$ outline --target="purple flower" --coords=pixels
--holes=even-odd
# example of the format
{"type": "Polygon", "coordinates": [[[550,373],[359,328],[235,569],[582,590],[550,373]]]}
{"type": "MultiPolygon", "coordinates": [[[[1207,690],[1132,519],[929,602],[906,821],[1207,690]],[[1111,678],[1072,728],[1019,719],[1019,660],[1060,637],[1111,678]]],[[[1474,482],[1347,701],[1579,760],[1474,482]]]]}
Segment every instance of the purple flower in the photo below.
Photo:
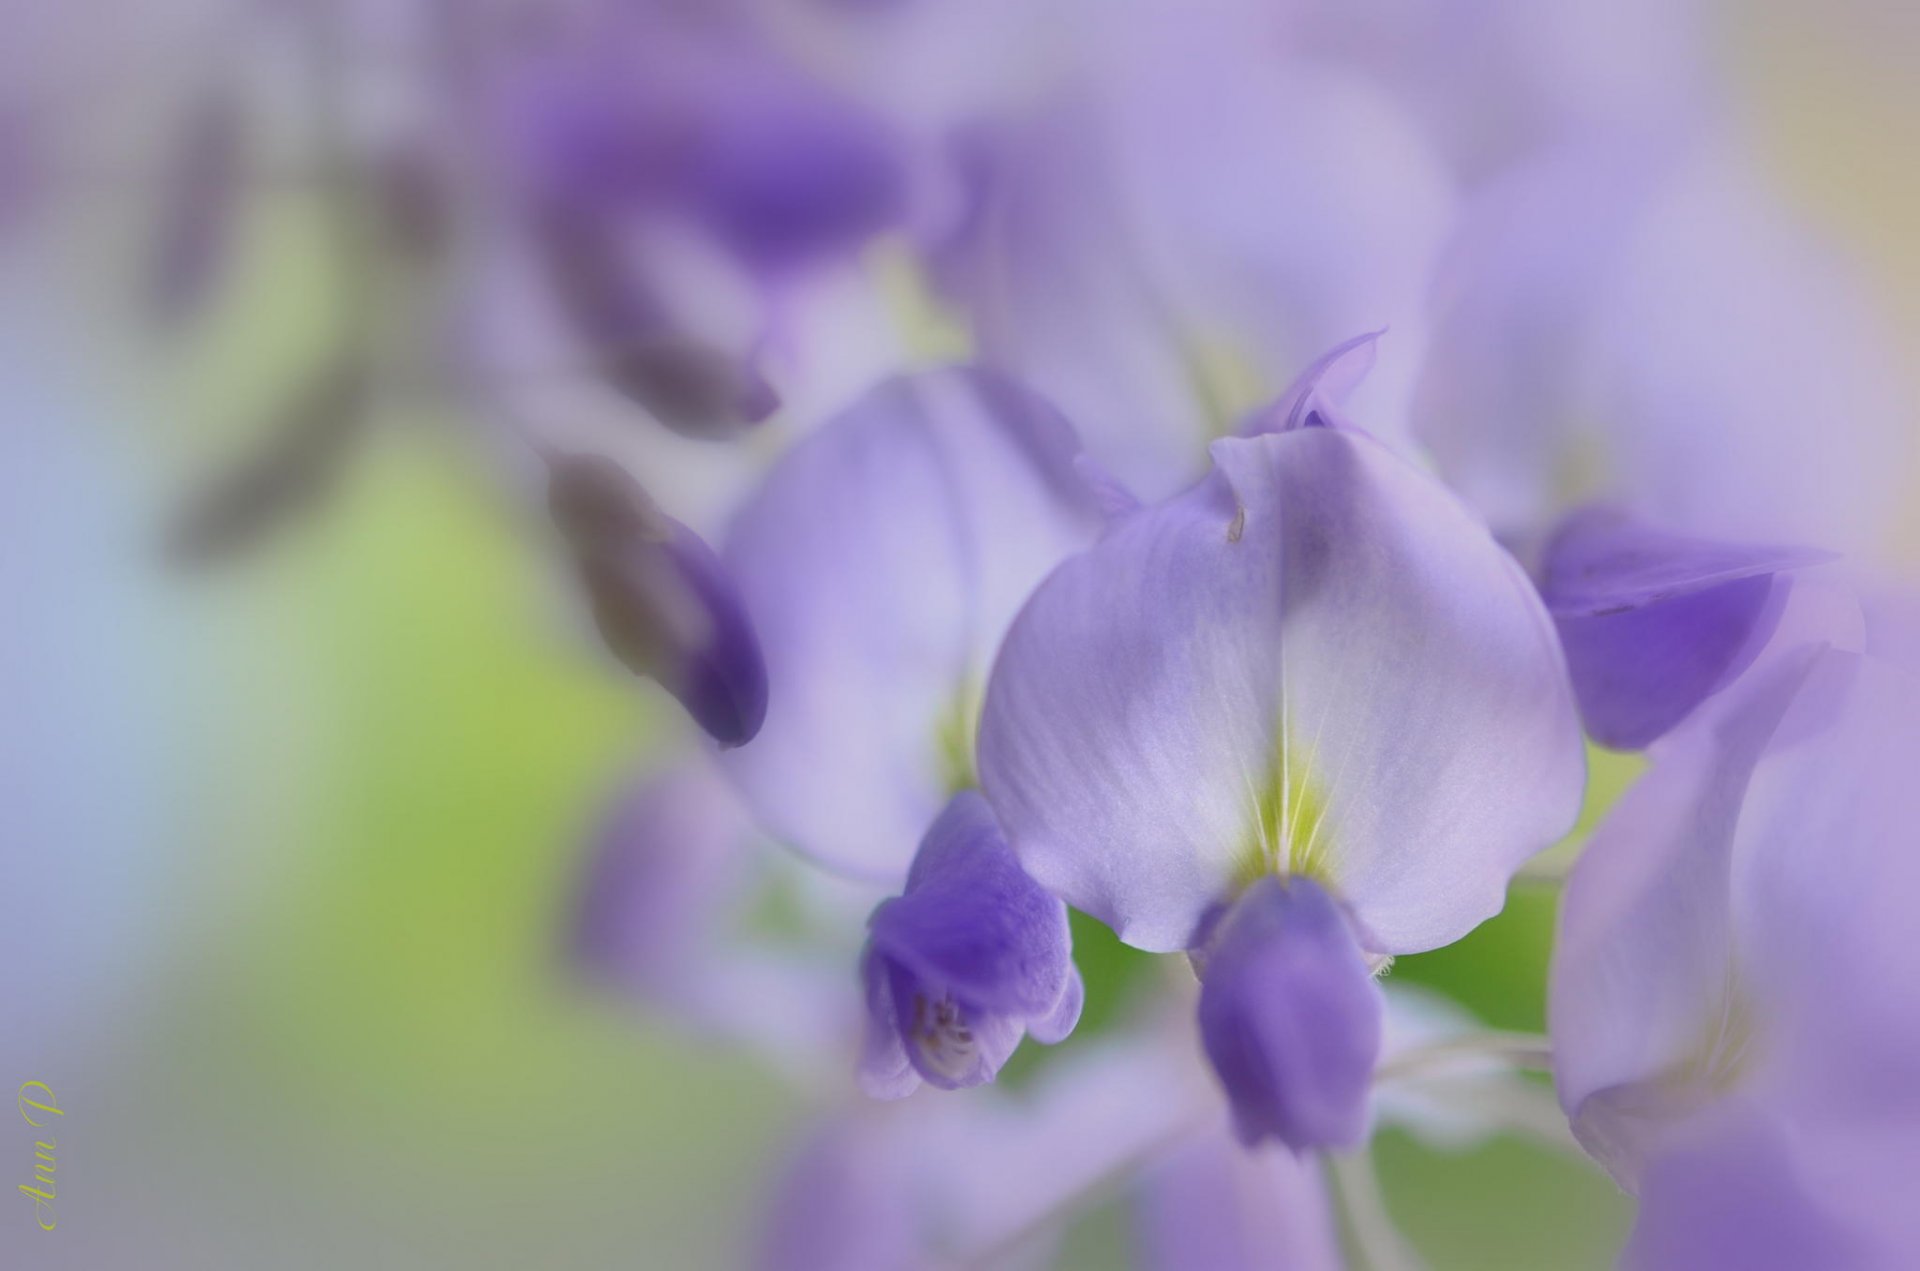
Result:
{"type": "MultiPolygon", "coordinates": [[[[1046,1265],[1063,1231],[1114,1185],[1127,1183],[1172,1143],[1231,1144],[1188,1047],[1156,1027],[1072,1049],[1016,1093],[992,1086],[955,1099],[859,1100],[809,1130],[800,1148],[777,1168],[755,1264],[770,1270],[824,1267],[897,1271],[904,1267],[1046,1265]]],[[[1298,1217],[1297,1247],[1312,1247],[1312,1223],[1324,1229],[1329,1219],[1311,1175],[1255,1168],[1237,1172],[1244,1178],[1294,1181],[1286,1218],[1298,1217]]],[[[1255,1223],[1271,1224],[1275,1214],[1264,1202],[1255,1223]]]]}
{"type": "MultiPolygon", "coordinates": [[[[1324,1014],[1353,1032],[1325,1053],[1353,1058],[1375,1047],[1378,1019],[1349,973],[1360,956],[1412,952],[1452,942],[1501,907],[1510,873],[1572,824],[1585,766],[1570,689],[1548,617],[1520,568],[1443,488],[1368,436],[1342,427],[1300,427],[1214,444],[1215,471],[1187,493],[1121,518],[1096,547],[1068,560],[1040,587],[1008,634],[988,690],[979,748],[982,783],[1027,870],[1062,898],[1108,923],[1128,942],[1150,950],[1183,950],[1203,939],[1202,921],[1246,892],[1248,944],[1275,942],[1272,954],[1241,947],[1229,912],[1230,967],[1294,968],[1325,959],[1324,1014]],[[1272,889],[1247,890],[1267,875],[1304,889],[1277,908],[1272,889]],[[1341,937],[1352,943],[1351,959],[1328,951],[1341,937]],[[1297,908],[1316,920],[1269,921],[1297,908]]],[[[1321,1008],[1304,1000],[1260,1019],[1246,990],[1228,983],[1215,996],[1238,1007],[1247,1036],[1276,1036],[1321,1008]]],[[[1239,1067],[1223,1072],[1237,1103],[1260,1109],[1271,1097],[1239,1067]]],[[[1269,1072],[1285,1072],[1298,1058],[1268,1055],[1269,1072]]],[[[1248,1128],[1274,1128],[1271,1110],[1248,1117],[1248,1128]]]]}
{"type": "Polygon", "coordinates": [[[1270,6],[1146,4],[1112,12],[1096,38],[1077,39],[1045,87],[961,130],[957,151],[968,207],[933,256],[937,277],[974,323],[981,360],[1012,372],[1055,400],[1082,429],[1091,455],[1148,498],[1169,495],[1205,472],[1205,444],[1285,386],[1273,377],[1348,333],[1391,325],[1400,338],[1365,392],[1368,414],[1398,433],[1418,366],[1426,285],[1454,203],[1452,184],[1410,118],[1376,86],[1325,64],[1288,58],[1270,6]]]}
{"type": "Polygon", "coordinates": [[[1730,544],[1665,533],[1615,510],[1595,508],[1576,513],[1564,522],[1546,548],[1541,591],[1558,628],[1587,731],[1602,745],[1624,750],[1643,749],[1745,670],[1772,633],[1791,583],[1782,573],[1827,557],[1809,550],[1730,544]]]}
{"type": "Polygon", "coordinates": [[[1806,623],[1790,611],[1769,649],[1746,676],[1651,748],[1652,770],[1625,796],[1584,852],[1564,896],[1549,1008],[1559,1096],[1583,1145],[1646,1204],[1634,1246],[1642,1265],[1709,1265],[1764,1246],[1778,1259],[1842,1244],[1909,1254],[1920,1231],[1902,1184],[1920,1161],[1920,996],[1911,917],[1920,889],[1911,842],[1920,814],[1920,679],[1831,643],[1859,636],[1854,625],[1806,623]]]}
{"type": "Polygon", "coordinates": [[[691,530],[658,512],[639,485],[619,465],[599,456],[559,456],[550,462],[549,499],[554,518],[568,541],[599,630],[610,651],[633,672],[654,678],[681,702],[695,722],[724,747],[740,746],[755,737],[767,712],[767,671],[754,631],[717,557],[691,530]]]}
{"type": "Polygon", "coordinates": [[[869,1014],[869,1038],[860,1072],[863,1087],[876,1097],[895,1098],[912,1092],[923,1081],[946,1090],[990,1082],[1026,1032],[1047,1045],[1063,1039],[1075,1027],[1082,1004],[1082,982],[1072,962],[1066,907],[1023,873],[984,799],[970,790],[957,794],[928,831],[913,862],[903,894],[882,904],[873,914],[862,969],[869,1014]]]}
{"type": "Polygon", "coordinates": [[[1263,1268],[1286,1268],[1290,1271],[1327,1271],[1342,1266],[1338,1234],[1317,1162],[1280,1150],[1242,1151],[1223,1128],[1210,1128],[1180,1141],[1144,1168],[1134,1196],[1137,1265],[1145,1271],[1186,1271],[1189,1267],[1217,1271],[1256,1271],[1263,1268]]]}
{"type": "Polygon", "coordinates": [[[1236,1133],[1248,1147],[1267,1137],[1299,1146],[1357,1146],[1368,1130],[1368,1094],[1382,1035],[1382,995],[1338,905],[1309,877],[1286,883],[1272,876],[1260,878],[1229,908],[1206,938],[1198,1023],[1205,1049],[1232,1100],[1236,1133]]]}
{"type": "Polygon", "coordinates": [[[842,1071],[859,1023],[858,996],[844,974],[858,914],[873,903],[873,894],[801,869],[759,835],[725,783],[704,759],[689,759],[626,787],[612,800],[591,840],[565,933],[569,966],[596,990],[615,993],[683,1026],[743,1045],[780,1070],[820,1079],[842,1071]],[[781,895],[793,929],[776,936],[756,928],[752,916],[770,893],[781,895]]]}
{"type": "Polygon", "coordinates": [[[769,416],[782,401],[763,364],[772,348],[788,340],[796,286],[823,267],[840,263],[904,214],[905,191],[896,144],[884,122],[782,53],[743,15],[684,15],[671,6],[591,6],[554,22],[545,39],[497,57],[482,80],[493,127],[487,134],[509,221],[522,229],[540,282],[532,303],[549,303],[572,336],[573,355],[660,422],[689,436],[727,436],[769,416]]]}
{"type": "Polygon", "coordinates": [[[1903,476],[1913,469],[1912,409],[1886,323],[1828,248],[1789,216],[1760,174],[1726,158],[1727,148],[1685,135],[1653,142],[1637,137],[1558,150],[1500,180],[1463,216],[1438,285],[1432,342],[1415,401],[1414,426],[1451,484],[1503,534],[1538,534],[1573,505],[1605,499],[1677,531],[1739,541],[1813,542],[1859,552],[1883,541],[1898,521],[1903,476]]]}
{"type": "Polygon", "coordinates": [[[955,791],[975,785],[973,733],[988,664],[1011,618],[1036,582],[1070,550],[1091,540],[1099,523],[1092,498],[1072,468],[1076,445],[1070,428],[1049,406],[995,375],[957,368],[893,380],[875,389],[788,452],[737,518],[726,543],[726,560],[767,650],[774,697],[756,743],[727,755],[726,769],[772,836],[843,873],[898,886],[925,830],[955,791]]]}

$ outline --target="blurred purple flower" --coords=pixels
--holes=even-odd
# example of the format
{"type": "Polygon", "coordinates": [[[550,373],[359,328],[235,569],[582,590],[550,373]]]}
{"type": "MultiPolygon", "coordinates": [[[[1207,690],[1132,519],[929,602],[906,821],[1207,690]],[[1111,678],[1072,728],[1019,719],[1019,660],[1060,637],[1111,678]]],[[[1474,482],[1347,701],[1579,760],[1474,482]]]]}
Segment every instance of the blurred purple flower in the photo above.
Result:
{"type": "Polygon", "coordinates": [[[1047,1267],[1063,1232],[1085,1208],[1175,1144],[1206,1136],[1230,1143],[1189,1051],[1155,1027],[1070,1051],[1018,1092],[992,1086],[955,1099],[917,1099],[849,1105],[811,1129],[798,1149],[776,1170],[756,1265],[775,1271],[828,1266],[856,1271],[963,1265],[1047,1267]]]}
{"type": "Polygon", "coordinates": [[[766,648],[773,690],[764,729],[753,745],[726,755],[726,769],[770,834],[811,858],[852,875],[897,885],[929,824],[955,791],[975,785],[973,733],[987,667],[1006,627],[1034,584],[1067,552],[1091,540],[1098,523],[1091,496],[1074,471],[1073,432],[1052,408],[1004,379],[980,371],[952,369],[888,381],[790,450],[738,516],[726,543],[725,558],[766,648]]]}
{"type": "Polygon", "coordinates": [[[1021,869],[983,798],[973,791],[961,791],[929,829],[914,860],[903,894],[882,904],[873,915],[862,969],[869,1014],[869,1039],[860,1072],[863,1087],[875,1097],[899,1098],[926,1082],[945,1090],[990,1082],[1027,1032],[1046,1045],[1065,1039],[1079,1018],[1084,987],[1072,962],[1066,907],[1035,884],[1021,869]]]}
{"type": "Polygon", "coordinates": [[[569,965],[596,989],[611,990],[690,1028],[746,1046],[778,1068],[821,1081],[843,1072],[859,1025],[858,995],[845,972],[857,916],[872,894],[813,874],[797,875],[789,861],[759,834],[722,779],[704,759],[689,759],[629,786],[613,799],[591,842],[565,930],[569,965]],[[776,933],[756,929],[753,916],[770,892],[780,892],[800,930],[776,933]]]}
{"type": "Polygon", "coordinates": [[[1416,398],[1414,426],[1448,480],[1504,535],[1531,538],[1576,505],[1602,499],[1678,532],[1739,541],[1818,543],[1857,553],[1884,545],[1914,453],[1908,398],[1887,324],[1839,258],[1788,214],[1760,176],[1707,134],[1650,141],[1635,137],[1583,143],[1552,152],[1490,186],[1462,218],[1435,289],[1434,337],[1416,398]]]}
{"type": "Polygon", "coordinates": [[[554,518],[567,539],[603,639],[617,658],[635,673],[654,678],[684,705],[690,716],[723,747],[739,746],[753,739],[766,715],[768,695],[766,668],[752,626],[719,560],[691,530],[658,512],[640,486],[614,462],[598,456],[559,456],[550,461],[549,499],[554,518]]]}
{"type": "Polygon", "coordinates": [[[1832,647],[1813,626],[1787,631],[1742,682],[1652,747],[1653,768],[1614,810],[1579,860],[1565,895],[1549,1000],[1557,1086],[1576,1133],[1596,1158],[1647,1203],[1634,1246],[1640,1265],[1701,1265],[1698,1258],[1766,1247],[1778,1258],[1835,1245],[1835,1232],[1882,1258],[1914,1248],[1920,1229],[1901,1189],[1920,1159],[1920,1108],[1911,1077],[1920,1067],[1920,970],[1910,932],[1920,881],[1909,845],[1920,816],[1920,681],[1886,663],[1832,647]]]}
{"type": "Polygon", "coordinates": [[[1242,1151],[1224,1130],[1211,1129],[1187,1137],[1146,1166],[1134,1190],[1136,1265],[1143,1271],[1181,1271],[1200,1267],[1212,1271],[1258,1271],[1283,1267],[1290,1271],[1328,1271],[1343,1265],[1338,1234],[1318,1163],[1281,1150],[1242,1151]]]}
{"type": "Polygon", "coordinates": [[[1285,372],[1349,332],[1393,326],[1395,350],[1365,388],[1363,407],[1388,436],[1399,437],[1423,339],[1425,285],[1453,206],[1452,184],[1409,120],[1375,85],[1339,69],[1289,57],[1269,7],[1148,3],[1124,6],[1082,39],[1042,87],[956,127],[955,153],[965,199],[952,231],[933,248],[936,276],[973,323],[982,361],[1008,369],[1054,399],[1083,429],[1090,454],[1147,497],[1164,497],[1205,471],[1204,445],[1283,387],[1285,372]]]}
{"type": "MultiPolygon", "coordinates": [[[[1318,1059],[1278,1053],[1289,1021],[1320,1010],[1350,1032],[1319,1053],[1366,1070],[1378,1042],[1378,1008],[1346,974],[1363,957],[1425,950],[1455,940],[1500,908],[1511,872],[1571,826],[1583,783],[1583,757],[1570,689],[1547,616],[1520,568],[1446,491],[1370,437],[1345,427],[1302,427],[1214,443],[1215,472],[1187,493],[1121,518],[1096,547],[1068,560],[1038,589],[1007,637],[989,687],[979,740],[982,783],[1024,864],[1046,886],[1146,950],[1183,950],[1205,940],[1203,925],[1221,904],[1252,905],[1242,939],[1228,913],[1229,975],[1283,973],[1321,957],[1331,979],[1256,1025],[1247,988],[1229,983],[1216,991],[1224,1023],[1261,1037],[1271,1080],[1318,1059]],[[1304,891],[1247,890],[1270,875],[1304,891]]],[[[1245,1062],[1221,1070],[1236,1099],[1265,1099],[1245,1062]]],[[[1332,1117],[1305,1134],[1347,1137],[1351,1124],[1332,1117]]],[[[1250,1126],[1270,1129],[1283,1117],[1250,1111],[1250,1126]]]]}
{"type": "Polygon", "coordinates": [[[501,180],[545,274],[550,294],[579,337],[586,357],[611,383],[669,426],[694,435],[722,435],[771,414],[780,398],[757,364],[785,309],[784,293],[812,267],[848,255],[903,215],[904,189],[894,142],[880,119],[778,51],[765,33],[738,14],[689,14],[664,6],[588,6],[500,58],[486,81],[501,180]],[[745,316],[716,297],[744,290],[745,316]]]}
{"type": "Polygon", "coordinates": [[[1829,557],[1812,550],[1732,544],[1665,533],[1614,509],[1589,508],[1566,518],[1546,547],[1541,591],[1558,628],[1587,731],[1599,744],[1622,750],[1642,749],[1677,724],[1705,698],[1729,685],[1753,660],[1772,633],[1792,580],[1779,575],[1829,557]]]}

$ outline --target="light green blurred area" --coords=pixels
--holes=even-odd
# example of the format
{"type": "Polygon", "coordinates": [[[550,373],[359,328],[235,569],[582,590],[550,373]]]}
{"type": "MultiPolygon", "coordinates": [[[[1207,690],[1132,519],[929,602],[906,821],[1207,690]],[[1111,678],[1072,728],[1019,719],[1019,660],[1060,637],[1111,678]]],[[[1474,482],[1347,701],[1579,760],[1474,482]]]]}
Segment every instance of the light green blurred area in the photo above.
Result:
{"type": "MultiPolygon", "coordinates": [[[[118,1160],[99,1167],[95,1249],[125,1250],[100,1231],[124,1224],[159,1267],[306,1266],[521,1268],[733,1266],[749,1247],[763,1180],[810,1109],[766,1068],[571,986],[559,960],[563,915],[599,801],[648,753],[667,714],[648,690],[608,669],[554,611],[550,565],[450,419],[388,417],[326,514],[215,588],[206,634],[223,665],[215,701],[211,840],[182,847],[185,894],[207,896],[206,932],[166,963],[105,1068],[118,1160]]],[[[1880,280],[1909,332],[1920,332],[1920,249],[1911,231],[1920,196],[1912,164],[1887,163],[1889,118],[1913,141],[1912,87],[1853,69],[1847,53],[1783,19],[1744,27],[1742,65],[1772,87],[1753,104],[1812,209],[1886,266],[1880,280]]],[[[1392,1211],[1436,1268],[1602,1267],[1626,1228],[1626,1203],[1595,1170],[1511,1140],[1446,1155],[1390,1131],[1376,1147],[1392,1211]]],[[[169,415],[212,421],[161,440],[196,457],[216,453],[315,343],[323,282],[297,208],[250,226],[248,282],[198,349],[169,415]]],[[[1540,1029],[1555,889],[1520,882],[1506,913],[1452,948],[1400,961],[1392,975],[1449,992],[1495,1028],[1540,1029]]],[[[1108,1206],[1073,1230],[1066,1265],[1111,1267],[1125,1244],[1124,1216],[1108,1206]]],[[[1586,827],[1632,776],[1632,762],[1599,755],[1586,827]]]]}

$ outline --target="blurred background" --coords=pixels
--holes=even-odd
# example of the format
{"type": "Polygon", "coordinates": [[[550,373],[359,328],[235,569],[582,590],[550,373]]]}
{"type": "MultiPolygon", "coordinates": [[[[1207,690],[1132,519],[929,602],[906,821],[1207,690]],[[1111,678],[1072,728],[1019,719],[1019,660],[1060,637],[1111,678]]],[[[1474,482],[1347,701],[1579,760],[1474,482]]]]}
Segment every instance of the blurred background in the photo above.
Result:
{"type": "MultiPolygon", "coordinates": [[[[455,27],[459,3],[0,0],[0,716],[0,1078],[48,1083],[61,1099],[59,1231],[34,1231],[27,1202],[0,1201],[5,1266],[55,1268],[496,1268],[725,1267],[749,1260],[771,1169],[824,1100],[759,1058],[573,980],[563,954],[586,843],[608,796],[680,734],[676,704],[607,659],[575,611],[509,416],[546,412],[620,430],[623,405],[570,382],[565,361],[486,299],[512,253],[492,249],[474,185],[434,179],[484,145],[495,118],[448,84],[435,22],[455,27]],[[342,218],[342,165],[392,178],[342,218]],[[376,205],[401,225],[383,248],[357,242],[376,205]],[[407,247],[456,234],[458,249],[407,247]]],[[[1698,34],[1735,145],[1869,297],[1894,349],[1920,342],[1920,12],[1899,3],[1755,1],[1704,10],[1698,34]]],[[[1515,1140],[1443,1153],[1389,1130],[1377,1151],[1388,1201],[1408,1235],[1436,1267],[1601,1267],[1626,1229],[1627,1205],[1598,1171],[1515,1140]]],[[[854,318],[846,342],[782,385],[784,406],[752,439],[720,444],[634,424],[655,494],[703,532],[718,530],[738,463],[704,451],[719,444],[757,456],[885,370],[963,353],[965,338],[925,315],[899,352],[854,318]]],[[[1457,946],[1397,963],[1393,977],[1446,989],[1495,1027],[1540,1030],[1554,888],[1518,882],[1507,911],[1457,946]]],[[[1063,1266],[1124,1266],[1128,1217],[1103,1203],[1068,1233],[1063,1266]]],[[[860,268],[901,305],[903,249],[891,231],[862,247],[860,268]]],[[[792,3],[769,23],[850,22],[883,4],[792,3]]],[[[19,1124],[0,1136],[7,1195],[30,1169],[31,1140],[19,1124]]],[[[1591,813],[1631,778],[1635,761],[1597,755],[1591,813]]],[[[526,40],[544,5],[471,6],[526,40]]],[[[1501,127],[1520,106],[1490,95],[1474,117],[1501,127]]],[[[1378,20],[1432,20],[1429,6],[1396,2],[1378,20]]],[[[1915,559],[1911,530],[1880,544],[1889,558],[1915,559]]],[[[1911,358],[1902,358],[1906,413],[1920,396],[1911,358]]]]}

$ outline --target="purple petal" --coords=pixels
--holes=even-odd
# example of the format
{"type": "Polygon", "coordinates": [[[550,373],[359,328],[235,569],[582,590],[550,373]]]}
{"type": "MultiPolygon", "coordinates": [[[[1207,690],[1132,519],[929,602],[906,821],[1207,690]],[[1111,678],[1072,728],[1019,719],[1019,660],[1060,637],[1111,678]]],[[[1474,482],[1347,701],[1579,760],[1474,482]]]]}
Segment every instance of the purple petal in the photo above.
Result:
{"type": "Polygon", "coordinates": [[[1790,581],[1762,574],[1642,607],[1595,617],[1557,618],[1556,622],[1586,729],[1597,743],[1618,750],[1641,750],[1675,727],[1704,700],[1730,683],[1750,664],[1778,620],[1790,581]]]}
{"type": "Polygon", "coordinates": [[[1662,1156],[1648,1169],[1635,1228],[1622,1255],[1621,1266],[1632,1271],[1679,1271],[1684,1268],[1739,1268],[1743,1271],[1804,1271],[1809,1268],[1839,1269],[1871,1267],[1864,1244],[1806,1188],[1782,1129],[1752,1109],[1729,1107],[1704,1120],[1688,1137],[1686,1144],[1662,1156]]]}
{"type": "Polygon", "coordinates": [[[905,193],[894,150],[879,121],[816,85],[790,82],[744,66],[732,92],[719,96],[686,151],[685,196],[715,234],[755,269],[779,269],[822,254],[850,248],[901,216],[905,193]]]}
{"type": "Polygon", "coordinates": [[[1830,647],[1816,637],[1857,639],[1858,627],[1815,605],[1810,585],[1755,668],[1737,685],[1653,748],[1654,766],[1599,829],[1571,878],[1564,900],[1549,1003],[1560,1095],[1583,1142],[1629,1186],[1671,1127],[1718,1093],[1737,1088],[1832,1128],[1841,1121],[1872,1137],[1892,1125],[1920,1126],[1920,1111],[1899,1074],[1920,1063],[1920,1006],[1911,989],[1920,970],[1906,935],[1912,898],[1920,889],[1904,844],[1920,805],[1910,774],[1920,752],[1920,686],[1902,671],[1830,647]]]}
{"type": "Polygon", "coordinates": [[[1727,583],[1794,569],[1832,559],[1832,554],[1815,550],[1721,542],[1666,532],[1615,509],[1596,507],[1573,514],[1564,521],[1547,548],[1541,591],[1550,612],[1557,618],[1601,617],[1690,595],[1727,583]]]}
{"type": "Polygon", "coordinates": [[[1320,879],[1350,908],[1370,950],[1399,953],[1445,944],[1500,908],[1510,872],[1572,823],[1585,762],[1558,646],[1536,594],[1514,563],[1443,489],[1368,437],[1344,430],[1304,429],[1215,444],[1216,473],[1190,492],[1129,517],[1044,582],[1008,636],[988,691],[979,748],[983,786],[1029,870],[1052,890],[1146,949],[1185,949],[1207,909],[1260,871],[1302,871],[1320,879]]]}
{"type": "Polygon", "coordinates": [[[1755,658],[1778,620],[1790,582],[1774,580],[1774,574],[1829,558],[1811,550],[1725,543],[1663,532],[1614,509],[1592,508],[1570,516],[1546,548],[1542,594],[1557,623],[1587,730],[1602,745],[1625,750],[1643,748],[1678,724],[1704,700],[1733,681],[1755,658]]]}
{"type": "Polygon", "coordinates": [[[690,977],[695,960],[719,914],[743,882],[745,850],[752,829],[725,787],[703,764],[689,764],[626,790],[616,799],[595,841],[579,891],[570,934],[572,959],[592,977],[635,988],[650,995],[674,993],[690,977]]]}
{"type": "Polygon", "coordinates": [[[1247,891],[1220,920],[1206,949],[1198,1020],[1206,1052],[1230,1098],[1237,1135],[1249,1146],[1271,1136],[1298,1152],[1329,1146],[1353,1147],[1364,1139],[1368,1125],[1368,1096],[1381,1040],[1382,998],[1355,937],[1338,905],[1313,881],[1264,878],[1247,891]]]}
{"type": "Polygon", "coordinates": [[[1655,749],[1653,769],[1630,789],[1589,842],[1567,884],[1559,919],[1549,1001],[1557,1091],[1581,1142],[1624,1185],[1631,1188],[1659,1136],[1707,1097],[1715,1060],[1732,1061],[1739,1037],[1715,1032],[1714,1020],[1739,1023],[1745,1008],[1732,996],[1735,981],[1733,920],[1729,893],[1736,827],[1750,774],[1806,673],[1802,657],[1773,667],[1742,688],[1738,700],[1672,734],[1655,749]],[[1688,1081],[1669,1080],[1672,1073],[1692,1073],[1688,1081]]]}
{"type": "Polygon", "coordinates": [[[1331,426],[1339,418],[1340,408],[1371,370],[1378,356],[1378,343],[1385,329],[1351,337],[1320,357],[1272,406],[1260,412],[1239,431],[1242,436],[1285,431],[1304,426],[1331,426]]]}
{"type": "Polygon", "coordinates": [[[1286,1268],[1290,1271],[1330,1271],[1342,1265],[1338,1236],[1318,1161],[1278,1150],[1248,1152],[1220,1130],[1194,1135],[1154,1161],[1143,1174],[1135,1203],[1139,1266],[1145,1271],[1184,1271],[1188,1268],[1206,1268],[1210,1271],[1259,1271],[1266,1268],[1286,1268]]]}
{"type": "Polygon", "coordinates": [[[690,437],[727,438],[768,417],[779,405],[778,395],[747,358],[724,351],[679,328],[645,272],[622,246],[619,227],[598,209],[551,210],[541,218],[533,236],[554,297],[577,332],[591,367],[665,426],[690,437]]]}
{"type": "Polygon", "coordinates": [[[924,1234],[912,1182],[895,1147],[899,1137],[872,1123],[843,1120],[823,1124],[810,1132],[780,1171],[761,1232],[755,1266],[762,1271],[815,1271],[830,1267],[840,1271],[897,1271],[918,1265],[924,1234]]]}
{"type": "Polygon", "coordinates": [[[927,834],[909,874],[906,892],[874,912],[865,968],[872,1038],[861,1072],[870,1090],[895,1087],[894,1037],[915,1070],[932,1083],[948,1088],[990,1081],[1030,1022],[1037,1022],[1041,1041],[1060,1041],[1077,1021],[1082,989],[1072,963],[1066,908],[1024,874],[980,795],[966,790],[955,797],[927,834]]]}
{"type": "Polygon", "coordinates": [[[726,554],[767,650],[775,696],[756,744],[728,755],[728,770],[765,825],[795,849],[846,872],[882,881],[900,881],[922,835],[953,790],[972,784],[972,729],[988,660],[1024,596],[1055,561],[1096,533],[1097,514],[1071,467],[1075,450],[1070,428],[1045,404],[991,375],[953,369],[885,383],[789,452],[736,520],[726,554]]]}
{"type": "Polygon", "coordinates": [[[553,461],[549,497],[555,519],[569,539],[600,632],[609,649],[634,673],[651,676],[681,702],[695,722],[724,747],[741,746],[757,734],[768,710],[767,672],[756,635],[731,580],[715,554],[689,528],[658,513],[637,484],[613,462],[594,456],[567,456],[553,461]]]}

